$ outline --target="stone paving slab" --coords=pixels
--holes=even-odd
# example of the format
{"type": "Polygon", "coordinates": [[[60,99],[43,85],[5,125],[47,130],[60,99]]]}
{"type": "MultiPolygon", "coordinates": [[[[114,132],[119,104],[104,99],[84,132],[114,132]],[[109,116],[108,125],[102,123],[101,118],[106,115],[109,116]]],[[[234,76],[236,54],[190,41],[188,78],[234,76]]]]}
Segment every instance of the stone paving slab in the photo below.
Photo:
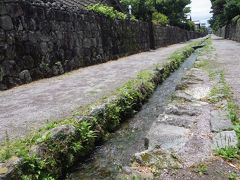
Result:
{"type": "Polygon", "coordinates": [[[234,131],[223,131],[219,133],[216,133],[213,138],[213,149],[223,148],[228,147],[237,147],[238,142],[236,132],[234,131]]]}
{"type": "Polygon", "coordinates": [[[147,134],[147,139],[149,139],[149,149],[153,149],[157,147],[159,147],[164,150],[172,150],[177,151],[182,148],[185,144],[187,142],[190,131],[186,128],[173,125],[170,125],[157,122],[158,123],[154,123],[149,131],[148,136],[147,134]]]}
{"type": "Polygon", "coordinates": [[[230,119],[228,119],[227,113],[219,110],[213,110],[211,113],[211,121],[210,119],[211,127],[211,131],[214,132],[219,132],[227,130],[233,130],[233,125],[230,119]]]}
{"type": "Polygon", "coordinates": [[[169,55],[178,49],[183,47],[188,43],[180,43],[148,52],[145,52],[119,59],[119,60],[84,68],[56,77],[45,79],[11,89],[6,91],[0,92],[0,142],[3,141],[7,133],[10,138],[20,137],[25,135],[44,125],[46,122],[56,120],[68,116],[75,110],[81,106],[91,103],[104,96],[109,94],[123,83],[136,76],[137,73],[142,70],[152,68],[153,65],[159,63],[164,63],[169,55]]]}

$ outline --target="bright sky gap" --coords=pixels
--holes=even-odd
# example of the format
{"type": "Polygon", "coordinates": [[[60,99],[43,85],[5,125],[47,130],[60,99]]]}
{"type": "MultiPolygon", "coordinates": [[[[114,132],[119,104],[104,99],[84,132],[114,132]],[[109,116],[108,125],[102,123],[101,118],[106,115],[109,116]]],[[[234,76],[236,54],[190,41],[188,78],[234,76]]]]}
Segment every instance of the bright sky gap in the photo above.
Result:
{"type": "Polygon", "coordinates": [[[198,20],[202,23],[207,23],[207,22],[211,17],[212,16],[210,12],[211,10],[211,4],[210,0],[192,0],[192,2],[190,6],[191,8],[191,16],[193,21],[198,21],[198,20]]]}

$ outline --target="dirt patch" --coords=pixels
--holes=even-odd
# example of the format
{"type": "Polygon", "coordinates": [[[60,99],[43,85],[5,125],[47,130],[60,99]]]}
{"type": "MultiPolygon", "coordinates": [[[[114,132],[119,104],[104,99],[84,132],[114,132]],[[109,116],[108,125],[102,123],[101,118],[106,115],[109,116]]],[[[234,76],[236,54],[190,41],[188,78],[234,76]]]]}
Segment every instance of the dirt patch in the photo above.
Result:
{"type": "Polygon", "coordinates": [[[161,179],[168,180],[218,180],[229,179],[233,178],[237,179],[240,175],[239,167],[231,163],[225,161],[219,158],[217,158],[198,164],[196,164],[188,168],[184,169],[166,171],[161,175],[161,179]]]}

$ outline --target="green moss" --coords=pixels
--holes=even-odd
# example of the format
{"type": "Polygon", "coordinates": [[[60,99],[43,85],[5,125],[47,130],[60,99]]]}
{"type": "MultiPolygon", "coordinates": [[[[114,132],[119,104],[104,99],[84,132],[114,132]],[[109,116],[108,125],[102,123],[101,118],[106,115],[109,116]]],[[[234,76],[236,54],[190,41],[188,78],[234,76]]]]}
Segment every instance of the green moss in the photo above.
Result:
{"type": "Polygon", "coordinates": [[[206,175],[208,170],[208,168],[206,164],[202,163],[198,164],[194,169],[194,172],[198,173],[200,175],[206,175]]]}
{"type": "Polygon", "coordinates": [[[141,155],[142,161],[145,163],[143,164],[148,164],[151,159],[151,155],[148,153],[143,154],[141,155]]]}
{"type": "Polygon", "coordinates": [[[201,69],[208,67],[209,63],[207,60],[202,60],[197,63],[195,63],[194,67],[199,68],[203,68],[201,69]]]}

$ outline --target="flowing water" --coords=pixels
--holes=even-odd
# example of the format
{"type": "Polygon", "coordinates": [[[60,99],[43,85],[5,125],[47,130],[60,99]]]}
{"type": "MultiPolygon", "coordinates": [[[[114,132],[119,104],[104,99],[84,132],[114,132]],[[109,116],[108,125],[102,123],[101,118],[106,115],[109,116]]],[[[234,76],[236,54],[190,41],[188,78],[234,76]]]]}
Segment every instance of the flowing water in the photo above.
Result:
{"type": "Polygon", "coordinates": [[[168,102],[175,90],[176,86],[181,80],[187,70],[192,67],[196,59],[196,54],[194,53],[182,64],[180,68],[173,73],[160,85],[158,87],[152,96],[147,103],[143,106],[141,111],[137,113],[134,117],[130,119],[121,125],[120,129],[114,133],[110,135],[109,140],[102,145],[96,148],[93,154],[89,158],[84,161],[79,163],[69,174],[67,179],[74,179],[78,180],[80,179],[87,180],[114,179],[121,171],[124,166],[128,166],[130,164],[132,155],[138,152],[145,150],[144,143],[144,139],[150,128],[152,124],[163,110],[164,105],[168,102]]]}

